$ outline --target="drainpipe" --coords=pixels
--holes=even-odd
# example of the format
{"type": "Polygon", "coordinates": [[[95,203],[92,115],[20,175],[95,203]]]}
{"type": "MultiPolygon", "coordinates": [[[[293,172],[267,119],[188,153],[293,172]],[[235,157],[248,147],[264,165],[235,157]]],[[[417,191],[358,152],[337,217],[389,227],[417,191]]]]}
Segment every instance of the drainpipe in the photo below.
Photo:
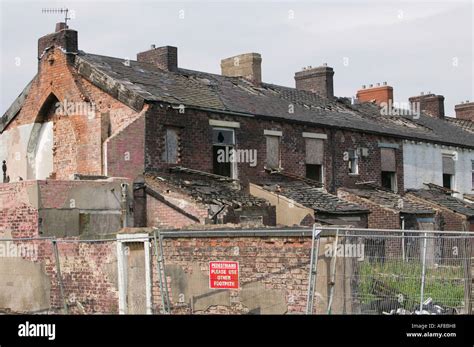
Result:
{"type": "Polygon", "coordinates": [[[330,128],[330,142],[331,148],[332,172],[332,176],[331,193],[335,194],[337,185],[336,182],[336,164],[335,166],[336,160],[336,146],[335,141],[334,130],[330,128]]]}
{"type": "Polygon", "coordinates": [[[124,228],[128,226],[128,184],[126,183],[122,183],[121,186],[121,194],[122,200],[121,198],[122,216],[122,227],[124,228]]]}
{"type": "MultiPolygon", "coordinates": [[[[402,235],[402,262],[405,261],[405,234],[403,230],[402,235]]],[[[405,230],[405,221],[404,216],[401,216],[401,229],[404,230],[405,230]]]]}
{"type": "Polygon", "coordinates": [[[8,183],[9,181],[9,179],[7,175],[7,169],[6,160],[3,160],[2,166],[3,176],[3,183],[8,183]]]}

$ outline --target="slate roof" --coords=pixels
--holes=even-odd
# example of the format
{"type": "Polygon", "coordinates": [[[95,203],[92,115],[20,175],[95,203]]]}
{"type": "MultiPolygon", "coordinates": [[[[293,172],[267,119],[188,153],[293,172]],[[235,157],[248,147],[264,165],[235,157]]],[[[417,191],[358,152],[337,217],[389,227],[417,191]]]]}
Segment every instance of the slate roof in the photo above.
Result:
{"type": "Polygon", "coordinates": [[[365,208],[356,204],[343,200],[334,195],[325,192],[320,189],[305,182],[293,180],[295,181],[289,181],[261,183],[260,185],[266,190],[276,193],[294,201],[306,207],[311,208],[318,212],[333,214],[343,214],[368,213],[369,211],[365,208]]]}
{"type": "Polygon", "coordinates": [[[270,204],[265,200],[252,196],[243,191],[234,183],[232,179],[195,170],[178,167],[165,172],[147,172],[145,175],[145,184],[156,191],[161,192],[163,184],[189,196],[198,202],[203,204],[226,205],[235,207],[262,206],[267,206],[270,204]]]}
{"type": "Polygon", "coordinates": [[[313,93],[267,83],[262,83],[258,88],[243,78],[231,77],[179,68],[177,72],[164,71],[149,63],[130,61],[127,67],[123,59],[84,53],[80,52],[76,57],[76,66],[80,74],[94,84],[110,92],[125,101],[132,99],[137,106],[146,101],[157,101],[172,104],[251,116],[261,116],[315,124],[322,126],[344,128],[413,139],[421,139],[441,143],[474,147],[474,138],[468,133],[447,121],[423,115],[418,119],[408,116],[381,116],[377,105],[369,103],[352,105],[343,98],[328,100],[313,93]],[[294,105],[294,113],[289,113],[289,104],[294,105]]]}
{"type": "Polygon", "coordinates": [[[455,118],[447,117],[446,119],[452,124],[453,124],[463,129],[464,130],[469,132],[474,133],[474,122],[470,120],[459,119],[455,118]]]}
{"type": "Polygon", "coordinates": [[[410,214],[430,214],[434,213],[433,209],[425,205],[415,202],[395,193],[388,191],[371,187],[364,187],[362,188],[341,188],[341,190],[351,193],[361,198],[369,200],[371,202],[386,208],[388,208],[398,212],[410,214]]]}
{"type": "Polygon", "coordinates": [[[474,205],[460,199],[456,198],[445,192],[440,189],[433,188],[431,189],[407,190],[407,193],[413,194],[415,196],[451,210],[469,217],[474,217],[474,205]]]}
{"type": "MultiPolygon", "coordinates": [[[[423,115],[418,119],[408,116],[381,116],[378,106],[368,103],[351,105],[345,98],[325,99],[313,93],[267,83],[262,83],[258,88],[243,78],[231,77],[179,68],[176,72],[164,71],[151,64],[80,52],[75,55],[75,66],[80,75],[95,85],[136,110],[141,110],[145,102],[160,102],[169,104],[220,112],[225,112],[252,117],[266,117],[313,124],[324,127],[336,127],[409,139],[422,140],[464,147],[474,147],[474,136],[452,122],[423,115]],[[293,113],[289,112],[289,104],[293,105],[293,113]]],[[[0,123],[5,123],[4,118],[0,123]]]]}

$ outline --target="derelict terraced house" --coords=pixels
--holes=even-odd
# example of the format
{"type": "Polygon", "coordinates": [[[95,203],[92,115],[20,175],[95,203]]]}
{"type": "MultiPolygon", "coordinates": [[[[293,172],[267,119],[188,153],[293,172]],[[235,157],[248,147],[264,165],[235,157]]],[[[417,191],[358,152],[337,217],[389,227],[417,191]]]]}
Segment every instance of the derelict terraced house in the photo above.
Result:
{"type": "MultiPolygon", "coordinates": [[[[154,197],[145,188],[153,189],[150,176],[162,180],[160,173],[177,167],[212,178],[220,182],[217,176],[225,176],[237,181],[242,200],[234,199],[235,208],[239,208],[240,201],[254,205],[248,198],[249,184],[268,185],[269,180],[275,184],[304,179],[320,184],[333,195],[339,187],[356,187],[359,182],[370,182],[403,194],[406,181],[414,182],[410,188],[421,188],[414,177],[420,156],[407,164],[405,146],[436,146],[462,155],[463,165],[456,174],[458,183],[473,174],[464,164],[474,159],[474,139],[471,133],[441,118],[423,113],[419,119],[410,116],[382,115],[376,100],[393,98],[389,86],[366,90],[362,103],[352,103],[349,99],[335,97],[333,90],[333,69],[327,66],[304,69],[295,74],[296,89],[262,82],[261,56],[255,52],[221,60],[222,75],[189,70],[179,67],[177,48],[169,46],[154,48],[138,54],[135,61],[86,53],[78,49],[77,33],[59,22],[55,32],[40,38],[38,42],[38,73],[2,117],[0,129],[0,160],[6,160],[8,181],[47,179],[67,180],[81,175],[88,178],[125,177],[135,181],[141,196],[140,208],[135,208],[138,224],[148,224],[149,217],[147,197],[166,200],[166,207],[159,206],[158,220],[171,213],[170,223],[176,223],[176,213],[191,220],[203,220],[196,211],[188,211],[189,203],[178,206],[166,198],[170,188],[156,191],[154,197]],[[219,155],[232,149],[239,150],[239,160],[219,160],[219,155]],[[289,173],[289,177],[282,177],[278,172],[289,173]],[[63,110],[58,113],[58,102],[63,110]]],[[[326,213],[339,213],[348,206],[342,201],[326,213]]],[[[439,157],[440,170],[433,175],[444,177],[444,157],[439,157]]],[[[365,209],[355,206],[353,212],[359,213],[365,209]]]]}

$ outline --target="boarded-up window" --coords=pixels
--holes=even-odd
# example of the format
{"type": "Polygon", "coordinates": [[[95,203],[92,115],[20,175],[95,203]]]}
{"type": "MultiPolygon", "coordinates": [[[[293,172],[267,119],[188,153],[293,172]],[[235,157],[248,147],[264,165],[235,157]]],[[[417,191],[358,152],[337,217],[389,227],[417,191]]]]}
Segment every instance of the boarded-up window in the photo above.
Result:
{"type": "Polygon", "coordinates": [[[396,164],[395,149],[391,148],[381,148],[381,171],[390,172],[396,172],[396,164]]]}
{"type": "Polygon", "coordinates": [[[277,136],[266,136],[266,166],[270,168],[279,168],[280,166],[280,151],[279,146],[280,138],[277,136]]]}
{"type": "Polygon", "coordinates": [[[324,151],[324,144],[323,140],[320,139],[306,138],[306,164],[310,164],[323,165],[324,151]]]}
{"type": "Polygon", "coordinates": [[[443,174],[452,175],[456,174],[455,173],[455,169],[453,157],[449,155],[443,155],[442,161],[443,169],[443,174]]]}
{"type": "Polygon", "coordinates": [[[179,145],[179,138],[177,129],[167,128],[165,136],[165,148],[162,156],[162,160],[167,163],[175,164],[178,163],[179,145]]]}

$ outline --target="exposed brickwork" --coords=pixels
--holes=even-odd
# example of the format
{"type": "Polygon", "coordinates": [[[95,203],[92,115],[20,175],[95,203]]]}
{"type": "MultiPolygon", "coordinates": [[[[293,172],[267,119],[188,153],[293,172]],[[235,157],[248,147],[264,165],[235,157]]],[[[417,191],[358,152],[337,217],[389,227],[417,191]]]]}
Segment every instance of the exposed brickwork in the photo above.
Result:
{"type": "Polygon", "coordinates": [[[359,102],[370,102],[374,101],[375,103],[379,105],[382,103],[388,104],[391,99],[393,103],[393,87],[385,85],[383,86],[371,87],[366,89],[362,89],[358,91],[356,96],[359,102]]]}
{"type": "Polygon", "coordinates": [[[104,146],[106,151],[106,164],[107,170],[106,174],[109,176],[129,177],[133,179],[144,172],[144,142],[145,126],[144,116],[141,116],[131,123],[126,127],[107,139],[104,146]]]}
{"type": "Polygon", "coordinates": [[[38,122],[53,121],[53,134],[54,138],[53,151],[53,177],[60,179],[68,179],[75,173],[98,175],[102,174],[103,166],[102,142],[109,136],[122,129],[137,118],[137,112],[131,109],[108,95],[78,76],[73,67],[72,56],[64,54],[59,48],[48,50],[39,63],[39,71],[33,83],[28,96],[21,110],[15,119],[8,125],[7,130],[23,125],[38,122]],[[66,115],[60,115],[56,113],[54,102],[47,115],[42,114],[42,107],[51,100],[84,106],[96,111],[92,116],[83,112],[66,115]],[[54,95],[56,99],[52,99],[50,95],[54,95]]]}
{"type": "Polygon", "coordinates": [[[474,122],[474,102],[468,102],[470,103],[466,103],[455,105],[455,108],[456,118],[460,119],[469,120],[474,122]]]}
{"type": "Polygon", "coordinates": [[[368,228],[375,229],[400,229],[400,216],[398,211],[392,210],[371,202],[370,200],[364,199],[354,194],[352,194],[343,190],[338,190],[338,196],[348,201],[356,203],[369,209],[371,213],[368,216],[368,228]]]}
{"type": "Polygon", "coordinates": [[[279,123],[267,120],[213,114],[187,109],[182,114],[177,110],[168,109],[152,106],[146,116],[145,168],[159,168],[167,165],[161,160],[164,149],[164,137],[167,126],[180,128],[180,165],[186,167],[209,172],[213,172],[212,151],[212,128],[209,124],[209,119],[214,119],[239,122],[241,127],[235,129],[236,143],[236,149],[255,149],[257,153],[257,165],[253,168],[247,163],[238,163],[238,177],[245,187],[249,181],[269,178],[264,169],[266,156],[266,144],[263,130],[277,130],[282,131],[280,146],[281,165],[286,172],[305,177],[305,140],[302,136],[302,132],[312,132],[326,134],[328,139],[324,141],[325,156],[324,160],[325,166],[324,171],[325,183],[330,191],[342,186],[353,187],[358,181],[374,181],[381,186],[381,175],[380,170],[381,162],[379,142],[390,142],[399,144],[401,148],[396,150],[397,183],[399,191],[403,191],[403,154],[401,144],[388,138],[348,131],[335,131],[321,128],[289,123],[279,123]],[[344,160],[344,152],[360,147],[368,148],[368,156],[359,158],[359,175],[349,175],[348,164],[344,160]]]}
{"type": "MultiPolygon", "coordinates": [[[[193,224],[197,223],[197,221],[190,218],[169,206],[162,202],[157,200],[150,196],[147,196],[147,226],[151,226],[153,227],[160,226],[164,226],[180,228],[193,224]]],[[[204,217],[208,215],[207,210],[203,209],[199,211],[196,210],[195,206],[191,205],[186,207],[183,206],[183,210],[187,210],[188,213],[195,212],[193,213],[199,212],[204,217]],[[194,211],[189,211],[191,207],[194,211]]],[[[204,218],[202,218],[202,222],[204,223],[204,218]]]]}
{"type": "Polygon", "coordinates": [[[333,68],[326,66],[319,66],[321,67],[310,68],[300,71],[295,74],[295,79],[296,89],[303,90],[315,93],[325,98],[334,98],[334,93],[333,80],[334,72],[333,68]]]}
{"type": "Polygon", "coordinates": [[[445,114],[444,109],[444,96],[440,95],[430,94],[427,94],[408,98],[411,104],[415,103],[419,103],[419,109],[424,112],[433,117],[438,118],[443,118],[445,114]]]}
{"type": "MultiPolygon", "coordinates": [[[[310,250],[311,246],[310,238],[296,237],[249,237],[227,238],[216,237],[211,239],[207,238],[164,239],[164,254],[168,265],[172,264],[179,265],[188,273],[193,273],[193,264],[199,264],[203,275],[208,276],[209,261],[222,259],[239,261],[240,273],[240,286],[252,282],[259,282],[268,290],[277,289],[284,290],[288,313],[303,313],[306,305],[310,250]],[[238,247],[239,255],[233,255],[238,247]]],[[[240,290],[234,290],[231,295],[233,303],[222,307],[218,305],[211,306],[208,310],[194,313],[248,313],[248,308],[242,305],[240,295],[240,290]]],[[[153,261],[153,300],[154,308],[158,311],[161,304],[160,293],[157,278],[156,261],[153,261]]],[[[173,308],[173,313],[190,313],[189,298],[184,298],[184,304],[179,302],[179,298],[173,297],[170,291],[170,298],[173,308]]],[[[171,288],[170,278],[167,285],[171,288]]]]}

